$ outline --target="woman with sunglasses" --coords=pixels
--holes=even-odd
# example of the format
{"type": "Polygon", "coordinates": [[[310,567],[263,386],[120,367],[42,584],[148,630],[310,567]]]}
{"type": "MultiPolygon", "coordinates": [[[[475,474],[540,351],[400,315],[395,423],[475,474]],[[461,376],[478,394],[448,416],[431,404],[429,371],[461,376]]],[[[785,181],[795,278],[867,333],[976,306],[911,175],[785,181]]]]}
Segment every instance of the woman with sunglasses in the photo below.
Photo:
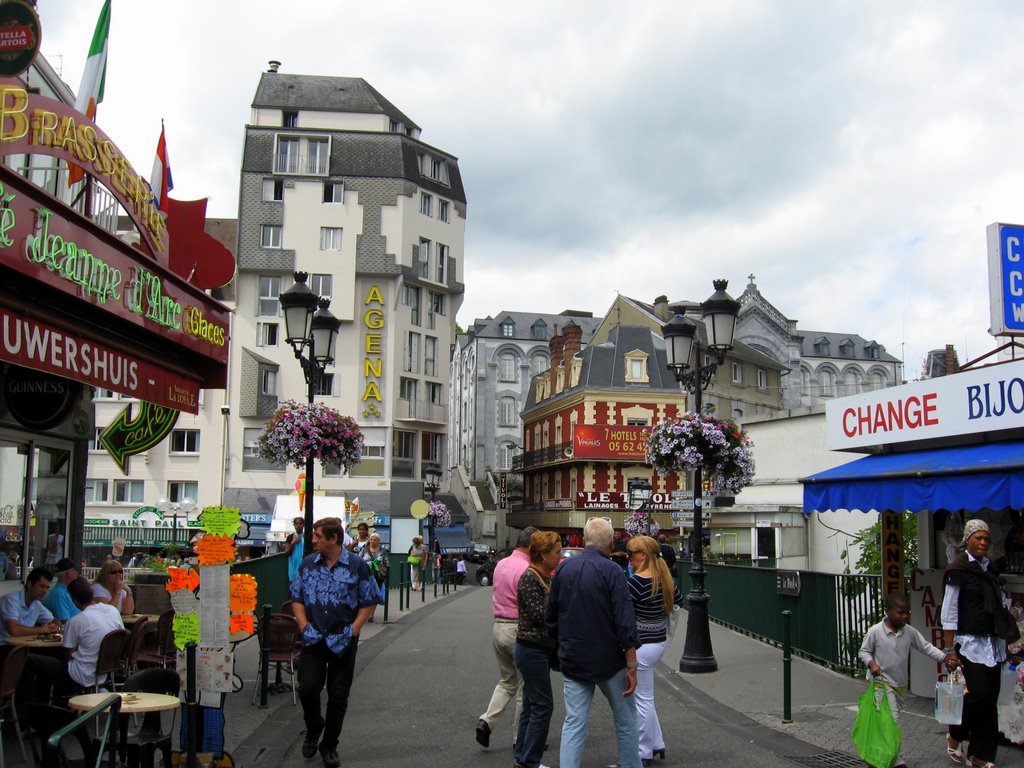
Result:
{"type": "Polygon", "coordinates": [[[665,759],[665,744],[654,701],[654,669],[666,650],[669,618],[676,604],[682,605],[682,596],[676,589],[668,568],[661,556],[660,545],[655,539],[648,536],[635,536],[629,540],[626,551],[633,572],[628,579],[629,594],[633,603],[637,632],[642,645],[637,650],[637,676],[636,699],[641,762],[646,766],[651,765],[654,755],[665,759]]]}
{"type": "Polygon", "coordinates": [[[133,614],[135,609],[132,591],[125,580],[123,567],[121,563],[116,560],[110,560],[103,565],[92,587],[93,594],[96,602],[109,604],[115,606],[122,615],[133,614]]]}

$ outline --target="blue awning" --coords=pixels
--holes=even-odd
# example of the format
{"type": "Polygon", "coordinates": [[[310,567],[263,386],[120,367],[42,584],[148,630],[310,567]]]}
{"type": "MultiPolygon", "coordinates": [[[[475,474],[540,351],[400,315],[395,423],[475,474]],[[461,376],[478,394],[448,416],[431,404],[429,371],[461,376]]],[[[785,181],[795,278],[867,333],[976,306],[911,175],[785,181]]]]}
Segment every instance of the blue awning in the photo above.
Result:
{"type": "Polygon", "coordinates": [[[465,525],[460,523],[446,528],[435,527],[434,534],[439,546],[442,554],[470,554],[472,550],[472,543],[469,539],[465,529],[465,525]]]}
{"type": "Polygon", "coordinates": [[[978,511],[984,509],[1024,508],[1024,441],[1003,442],[868,456],[800,480],[804,485],[804,512],[835,510],[887,511],[978,511]]]}

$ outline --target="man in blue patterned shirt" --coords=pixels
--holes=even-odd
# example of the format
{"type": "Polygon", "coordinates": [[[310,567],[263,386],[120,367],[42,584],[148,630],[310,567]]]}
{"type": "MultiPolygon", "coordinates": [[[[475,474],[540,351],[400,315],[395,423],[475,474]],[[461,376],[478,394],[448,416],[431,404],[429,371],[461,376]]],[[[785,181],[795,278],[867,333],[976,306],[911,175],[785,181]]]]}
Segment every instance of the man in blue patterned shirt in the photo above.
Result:
{"type": "Polygon", "coordinates": [[[342,526],[339,518],[324,518],[314,523],[312,537],[315,552],[304,558],[290,587],[290,594],[302,639],[302,652],[298,662],[299,696],[303,709],[306,733],[302,748],[303,757],[314,758],[318,748],[326,768],[337,768],[340,764],[337,749],[353,677],[360,630],[382,599],[369,567],[363,559],[342,548],[342,526]],[[328,699],[325,715],[321,717],[320,694],[326,683],[328,699]]]}

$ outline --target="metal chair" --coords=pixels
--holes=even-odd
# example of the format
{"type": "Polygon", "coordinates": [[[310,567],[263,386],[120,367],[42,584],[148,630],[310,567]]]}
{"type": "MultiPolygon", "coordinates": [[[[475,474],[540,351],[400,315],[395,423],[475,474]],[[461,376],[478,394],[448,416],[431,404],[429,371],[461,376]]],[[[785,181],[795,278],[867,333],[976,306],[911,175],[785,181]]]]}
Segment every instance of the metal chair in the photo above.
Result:
{"type": "MultiPolygon", "coordinates": [[[[126,753],[129,765],[140,765],[144,768],[153,768],[155,764],[155,756],[157,749],[162,752],[165,767],[171,765],[172,738],[177,710],[173,710],[170,728],[163,732],[161,712],[150,712],[143,715],[143,719],[139,729],[128,734],[126,753]]],[[[135,692],[158,693],[177,696],[180,689],[180,677],[176,669],[150,668],[135,673],[125,681],[123,692],[135,692]]]]}
{"type": "Polygon", "coordinates": [[[138,659],[149,623],[148,618],[140,617],[130,631],[129,639],[125,645],[125,650],[114,683],[116,689],[118,683],[116,678],[120,675],[122,684],[133,673],[137,671],[138,659]]]}
{"type": "MultiPolygon", "coordinates": [[[[297,704],[296,685],[296,670],[295,663],[300,653],[298,624],[294,616],[286,614],[276,613],[270,615],[269,662],[276,665],[279,673],[283,669],[288,672],[290,676],[293,705],[297,704]]],[[[260,689],[260,682],[262,674],[262,662],[258,668],[257,676],[253,694],[252,702],[254,702],[260,689]]],[[[263,650],[263,634],[261,631],[259,638],[261,654],[263,650]]]]}
{"type": "Polygon", "coordinates": [[[174,644],[173,633],[173,621],[174,613],[173,609],[162,613],[157,621],[156,646],[151,648],[143,647],[138,654],[136,661],[137,666],[156,666],[163,667],[174,666],[176,659],[177,651],[174,644]]]}
{"type": "Polygon", "coordinates": [[[26,661],[29,649],[25,646],[16,646],[9,651],[0,670],[0,716],[5,712],[9,712],[18,738],[23,760],[28,760],[23,737],[17,713],[15,698],[17,689],[26,661]]]}
{"type": "MultiPolygon", "coordinates": [[[[113,675],[119,670],[123,652],[129,636],[128,630],[118,629],[106,634],[100,644],[96,666],[96,681],[93,687],[94,692],[98,693],[102,682],[106,683],[108,676],[113,681],[113,675]]],[[[111,690],[115,686],[111,681],[111,690]]]]}

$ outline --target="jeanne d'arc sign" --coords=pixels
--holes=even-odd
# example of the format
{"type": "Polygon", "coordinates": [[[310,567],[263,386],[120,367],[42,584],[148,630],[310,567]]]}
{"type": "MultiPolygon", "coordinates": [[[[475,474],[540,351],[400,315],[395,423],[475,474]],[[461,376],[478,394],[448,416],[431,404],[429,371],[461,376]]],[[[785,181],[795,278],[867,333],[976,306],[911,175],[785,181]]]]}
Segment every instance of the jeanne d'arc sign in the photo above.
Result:
{"type": "Polygon", "coordinates": [[[48,173],[49,189],[37,185],[5,166],[0,166],[0,277],[9,288],[0,297],[0,359],[114,391],[168,408],[198,414],[200,389],[225,387],[228,352],[228,310],[171,267],[171,230],[167,216],[156,208],[147,181],[136,173],[117,146],[97,125],[70,106],[28,91],[19,80],[0,79],[0,155],[48,155],[83,168],[117,200],[139,232],[139,244],[130,245],[54,194],[64,182],[62,174],[48,173]]]}

